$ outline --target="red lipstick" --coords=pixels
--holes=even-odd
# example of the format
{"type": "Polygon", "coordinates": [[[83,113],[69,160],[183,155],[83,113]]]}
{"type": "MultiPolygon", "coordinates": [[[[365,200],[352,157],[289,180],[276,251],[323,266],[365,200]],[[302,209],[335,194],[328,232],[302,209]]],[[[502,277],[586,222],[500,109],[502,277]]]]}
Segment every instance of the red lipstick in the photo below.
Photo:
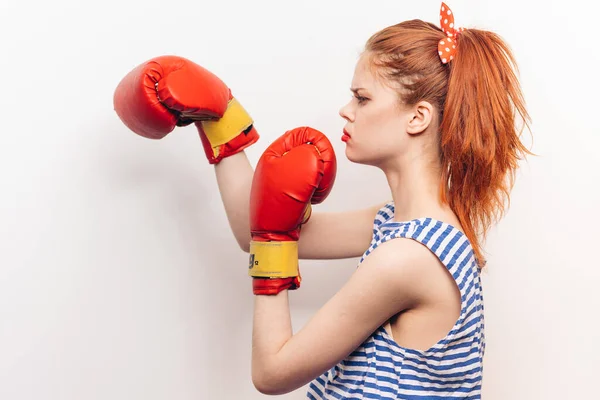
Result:
{"type": "Polygon", "coordinates": [[[342,141],[346,142],[351,138],[347,131],[344,128],[343,133],[343,134],[341,138],[342,141]]]}

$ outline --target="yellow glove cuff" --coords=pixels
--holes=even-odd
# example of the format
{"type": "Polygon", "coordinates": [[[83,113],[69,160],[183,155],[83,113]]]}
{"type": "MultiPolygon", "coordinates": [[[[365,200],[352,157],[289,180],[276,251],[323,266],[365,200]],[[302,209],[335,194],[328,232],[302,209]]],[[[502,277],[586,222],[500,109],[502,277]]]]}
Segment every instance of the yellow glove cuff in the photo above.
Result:
{"type": "Polygon", "coordinates": [[[264,242],[250,241],[249,276],[255,277],[278,278],[295,277],[299,275],[298,258],[298,245],[296,241],[276,242],[264,242]]]}
{"type": "Polygon", "coordinates": [[[253,120],[247,112],[235,98],[232,98],[229,102],[223,117],[216,121],[203,121],[202,126],[205,134],[213,148],[227,143],[237,136],[243,131],[253,124],[253,120]]]}

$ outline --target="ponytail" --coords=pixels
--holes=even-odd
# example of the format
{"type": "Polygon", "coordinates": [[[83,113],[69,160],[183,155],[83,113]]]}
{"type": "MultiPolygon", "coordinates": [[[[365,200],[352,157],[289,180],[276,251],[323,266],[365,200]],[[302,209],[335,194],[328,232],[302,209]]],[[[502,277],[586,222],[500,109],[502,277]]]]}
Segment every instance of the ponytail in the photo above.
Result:
{"type": "Polygon", "coordinates": [[[443,167],[441,193],[442,200],[448,203],[459,219],[467,236],[474,245],[475,256],[480,266],[486,264],[476,237],[485,235],[490,226],[504,214],[505,203],[509,198],[519,160],[530,153],[519,139],[524,126],[519,130],[515,124],[517,113],[527,127],[530,120],[516,74],[518,69],[511,51],[498,35],[487,31],[469,29],[463,31],[457,38],[457,51],[454,60],[449,64],[450,70],[446,100],[440,128],[441,159],[443,167]]]}

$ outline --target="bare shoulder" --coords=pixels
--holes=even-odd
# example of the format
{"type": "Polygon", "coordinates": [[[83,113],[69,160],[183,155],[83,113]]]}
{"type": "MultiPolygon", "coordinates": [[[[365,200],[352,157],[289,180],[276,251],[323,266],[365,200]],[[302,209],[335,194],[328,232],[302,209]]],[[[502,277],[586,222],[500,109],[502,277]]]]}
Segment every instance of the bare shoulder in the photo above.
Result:
{"type": "Polygon", "coordinates": [[[436,255],[431,252],[431,250],[419,242],[409,238],[395,238],[386,241],[376,247],[368,256],[368,258],[377,259],[378,263],[368,263],[371,265],[377,265],[383,268],[392,268],[394,271],[399,270],[421,270],[439,267],[440,262],[436,255]],[[402,266],[402,268],[398,269],[397,266],[402,266]]]}
{"type": "Polygon", "coordinates": [[[377,274],[397,288],[412,294],[414,299],[422,299],[427,298],[429,293],[436,282],[448,281],[449,274],[446,268],[431,250],[419,242],[409,238],[395,238],[382,243],[367,256],[359,268],[364,272],[377,274]]]}

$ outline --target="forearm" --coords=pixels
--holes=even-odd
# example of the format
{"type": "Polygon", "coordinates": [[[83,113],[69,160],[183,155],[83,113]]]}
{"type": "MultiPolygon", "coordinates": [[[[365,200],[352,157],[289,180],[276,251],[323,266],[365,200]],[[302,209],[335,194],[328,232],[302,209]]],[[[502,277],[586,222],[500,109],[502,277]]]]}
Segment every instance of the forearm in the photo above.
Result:
{"type": "Polygon", "coordinates": [[[263,295],[255,296],[252,341],[252,376],[254,384],[260,391],[265,393],[276,394],[280,387],[277,377],[280,373],[286,373],[278,366],[278,353],[293,335],[287,289],[276,295],[263,295]]]}
{"type": "Polygon", "coordinates": [[[250,242],[249,207],[250,192],[254,171],[244,151],[225,158],[215,165],[215,171],[218,185],[221,197],[230,226],[238,244],[244,251],[248,251],[250,242]]]}

